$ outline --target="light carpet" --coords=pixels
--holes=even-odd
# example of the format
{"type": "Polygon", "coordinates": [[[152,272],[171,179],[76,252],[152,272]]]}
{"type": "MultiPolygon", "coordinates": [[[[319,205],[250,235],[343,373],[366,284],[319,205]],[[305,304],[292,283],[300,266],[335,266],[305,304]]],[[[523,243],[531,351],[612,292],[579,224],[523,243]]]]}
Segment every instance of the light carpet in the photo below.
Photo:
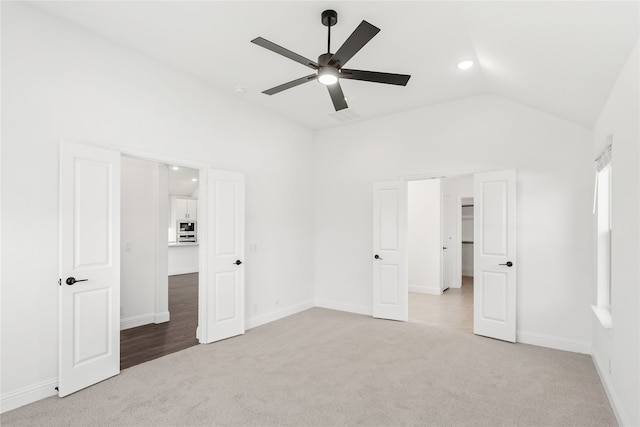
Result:
{"type": "Polygon", "coordinates": [[[380,320],[365,316],[317,308],[247,331],[245,335],[209,345],[196,346],[122,371],[120,375],[64,398],[51,397],[4,414],[0,418],[2,426],[176,426],[199,425],[239,426],[400,426],[614,426],[616,422],[590,356],[519,344],[512,344],[428,325],[380,320]]]}

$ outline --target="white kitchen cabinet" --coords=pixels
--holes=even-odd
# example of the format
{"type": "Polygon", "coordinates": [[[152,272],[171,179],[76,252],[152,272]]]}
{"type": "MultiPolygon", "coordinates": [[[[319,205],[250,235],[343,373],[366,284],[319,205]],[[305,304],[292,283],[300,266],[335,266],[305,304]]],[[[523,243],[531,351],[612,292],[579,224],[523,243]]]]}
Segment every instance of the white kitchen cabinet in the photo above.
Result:
{"type": "Polygon", "coordinates": [[[195,221],[197,220],[197,207],[198,201],[197,199],[193,199],[181,197],[170,197],[170,210],[168,232],[168,239],[169,243],[176,242],[177,233],[176,232],[177,222],[182,220],[195,221]]]}
{"type": "Polygon", "coordinates": [[[199,247],[197,243],[174,243],[168,245],[168,274],[169,276],[181,274],[194,273],[199,271],[199,247]]]}
{"type": "Polygon", "coordinates": [[[177,198],[173,199],[172,207],[176,206],[175,207],[175,221],[184,220],[188,220],[193,221],[197,220],[197,199],[177,198]]]}

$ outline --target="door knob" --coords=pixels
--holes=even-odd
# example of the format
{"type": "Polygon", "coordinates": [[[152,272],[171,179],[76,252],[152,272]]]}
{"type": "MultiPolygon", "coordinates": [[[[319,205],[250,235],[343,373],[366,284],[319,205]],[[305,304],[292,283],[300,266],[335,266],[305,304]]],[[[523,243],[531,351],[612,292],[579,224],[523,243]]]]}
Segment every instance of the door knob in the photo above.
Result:
{"type": "Polygon", "coordinates": [[[241,262],[243,261],[237,260],[233,263],[236,265],[239,265],[243,263],[241,262]]]}
{"type": "Polygon", "coordinates": [[[78,282],[88,281],[88,279],[83,279],[77,280],[73,277],[68,277],[66,280],[66,284],[71,286],[78,282]]]}
{"type": "Polygon", "coordinates": [[[373,257],[376,259],[382,260],[382,258],[378,255],[377,254],[373,257]]]}
{"type": "Polygon", "coordinates": [[[446,250],[447,248],[448,247],[443,247],[443,250],[446,250]]]}
{"type": "Polygon", "coordinates": [[[498,264],[501,265],[506,265],[508,267],[512,267],[513,265],[514,264],[510,261],[507,262],[503,264],[498,264]]]}

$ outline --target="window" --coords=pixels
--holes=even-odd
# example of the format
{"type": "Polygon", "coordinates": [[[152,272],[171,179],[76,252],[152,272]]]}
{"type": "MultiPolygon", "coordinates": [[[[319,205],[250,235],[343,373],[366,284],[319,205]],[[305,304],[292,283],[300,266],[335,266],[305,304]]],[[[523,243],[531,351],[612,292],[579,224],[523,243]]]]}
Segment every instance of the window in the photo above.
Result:
{"type": "Polygon", "coordinates": [[[596,168],[597,172],[596,181],[596,197],[594,203],[594,212],[597,217],[597,305],[592,307],[603,327],[608,328],[612,327],[611,314],[611,194],[611,146],[610,144],[596,161],[596,168]]]}

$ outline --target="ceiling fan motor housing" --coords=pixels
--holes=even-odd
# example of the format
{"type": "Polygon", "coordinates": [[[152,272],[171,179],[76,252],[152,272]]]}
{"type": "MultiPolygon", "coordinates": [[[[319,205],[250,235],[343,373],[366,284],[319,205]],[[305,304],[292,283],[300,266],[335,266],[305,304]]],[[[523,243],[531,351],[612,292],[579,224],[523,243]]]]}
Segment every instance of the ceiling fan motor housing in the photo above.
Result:
{"type": "Polygon", "coordinates": [[[330,61],[334,54],[332,53],[327,53],[320,55],[318,58],[318,64],[321,66],[328,66],[330,61]]]}
{"type": "Polygon", "coordinates": [[[337,22],[337,12],[334,10],[326,10],[322,12],[321,19],[322,24],[326,26],[334,26],[337,22]]]}

